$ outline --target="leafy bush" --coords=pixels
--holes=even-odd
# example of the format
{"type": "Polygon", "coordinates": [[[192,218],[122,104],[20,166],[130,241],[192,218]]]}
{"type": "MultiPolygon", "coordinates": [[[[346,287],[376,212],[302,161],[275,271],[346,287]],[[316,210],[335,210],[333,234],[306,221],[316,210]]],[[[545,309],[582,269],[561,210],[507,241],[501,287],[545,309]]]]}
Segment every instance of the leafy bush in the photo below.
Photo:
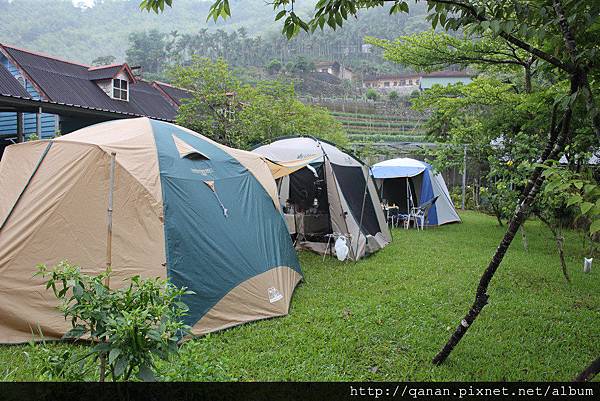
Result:
{"type": "MultiPolygon", "coordinates": [[[[37,275],[47,279],[46,289],[52,289],[53,293],[61,302],[59,308],[67,319],[71,319],[72,329],[63,336],[64,339],[74,339],[89,338],[98,343],[82,359],[91,358],[95,361],[100,361],[100,381],[104,380],[106,366],[113,381],[121,379],[129,380],[134,373],[141,379],[146,381],[155,380],[153,355],[165,360],[171,355],[178,352],[177,342],[191,329],[181,321],[188,311],[187,307],[180,299],[183,295],[192,294],[184,288],[178,289],[167,281],[156,278],[142,280],[138,275],[129,279],[129,284],[117,289],[112,289],[106,284],[110,276],[110,270],[96,276],[84,275],[79,267],[62,261],[51,271],[44,265],[39,265],[37,275]]],[[[73,361],[69,355],[58,355],[59,359],[73,361]]],[[[62,371],[58,368],[50,374],[58,374],[62,371]]]]}
{"type": "Polygon", "coordinates": [[[379,99],[379,93],[375,90],[371,88],[367,90],[365,95],[368,100],[371,100],[375,101],[379,99]]]}

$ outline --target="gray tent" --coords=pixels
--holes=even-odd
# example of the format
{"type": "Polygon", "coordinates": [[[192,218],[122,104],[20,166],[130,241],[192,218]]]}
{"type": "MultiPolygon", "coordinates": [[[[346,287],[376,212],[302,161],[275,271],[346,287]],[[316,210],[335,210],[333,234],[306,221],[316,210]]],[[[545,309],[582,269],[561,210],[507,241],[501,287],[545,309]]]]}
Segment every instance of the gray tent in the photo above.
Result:
{"type": "Polygon", "coordinates": [[[309,249],[322,254],[329,251],[336,253],[333,245],[340,237],[344,238],[349,249],[348,258],[357,260],[386,246],[392,239],[382,211],[378,194],[367,166],[358,159],[342,151],[332,144],[312,137],[292,137],[280,139],[255,149],[254,152],[276,162],[284,162],[316,156],[312,163],[290,175],[278,180],[279,198],[284,211],[289,231],[296,240],[296,247],[303,249],[309,249]]]}

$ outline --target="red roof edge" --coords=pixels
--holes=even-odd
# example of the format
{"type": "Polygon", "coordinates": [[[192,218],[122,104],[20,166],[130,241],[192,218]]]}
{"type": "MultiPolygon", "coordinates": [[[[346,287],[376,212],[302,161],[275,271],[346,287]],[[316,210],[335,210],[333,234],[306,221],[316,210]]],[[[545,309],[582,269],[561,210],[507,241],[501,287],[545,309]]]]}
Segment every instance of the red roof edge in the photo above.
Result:
{"type": "Polygon", "coordinates": [[[16,46],[4,44],[0,43],[1,48],[2,47],[16,50],[35,55],[42,57],[51,59],[70,64],[81,66],[88,68],[90,67],[89,65],[75,62],[63,59],[53,56],[47,54],[42,52],[33,51],[28,49],[21,48],[16,46]]]}
{"type": "Polygon", "coordinates": [[[153,81],[151,84],[154,88],[158,90],[166,99],[170,103],[175,107],[179,107],[180,106],[179,102],[168,94],[161,86],[162,85],[171,87],[175,88],[175,87],[165,83],[163,83],[159,81],[153,81]]]}
{"type": "MultiPolygon", "coordinates": [[[[45,98],[45,100],[50,101],[52,100],[42,89],[40,85],[34,80],[31,77],[26,71],[10,54],[6,49],[7,48],[21,50],[17,48],[4,45],[4,44],[0,43],[0,51],[3,55],[9,59],[9,61],[17,67],[22,75],[32,84],[38,93],[41,98],[45,98]]],[[[35,54],[34,52],[30,54],[35,54]]],[[[26,52],[28,51],[22,50],[26,52]]]]}

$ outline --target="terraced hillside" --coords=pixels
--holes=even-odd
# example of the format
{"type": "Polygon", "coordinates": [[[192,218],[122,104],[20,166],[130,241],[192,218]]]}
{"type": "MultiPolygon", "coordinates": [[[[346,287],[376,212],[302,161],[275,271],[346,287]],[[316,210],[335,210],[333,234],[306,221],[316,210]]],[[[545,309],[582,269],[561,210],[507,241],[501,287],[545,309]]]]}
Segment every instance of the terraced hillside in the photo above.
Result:
{"type": "Polygon", "coordinates": [[[352,143],[396,143],[405,142],[422,143],[426,142],[423,126],[423,119],[398,115],[370,114],[363,114],[331,111],[332,115],[342,123],[347,132],[352,143]]]}

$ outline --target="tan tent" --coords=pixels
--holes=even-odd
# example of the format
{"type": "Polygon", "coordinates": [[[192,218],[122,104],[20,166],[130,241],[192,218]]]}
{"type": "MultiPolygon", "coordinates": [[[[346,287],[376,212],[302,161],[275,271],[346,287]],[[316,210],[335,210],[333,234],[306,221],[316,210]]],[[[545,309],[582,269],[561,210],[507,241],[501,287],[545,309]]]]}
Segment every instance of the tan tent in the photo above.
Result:
{"type": "Polygon", "coordinates": [[[44,263],[51,266],[64,259],[81,266],[86,273],[98,273],[104,270],[107,244],[107,210],[112,159],[114,153],[112,268],[114,273],[111,284],[116,286],[125,279],[135,275],[146,277],[169,277],[175,285],[187,287],[196,293],[183,299],[191,309],[186,322],[193,327],[193,334],[202,334],[249,321],[287,314],[292,293],[301,276],[299,264],[278,205],[277,188],[267,161],[255,154],[224,147],[192,131],[167,123],[141,118],[98,124],[51,141],[38,141],[8,146],[0,165],[0,343],[28,342],[39,328],[47,338],[60,338],[70,327],[56,308],[57,301],[38,278],[32,278],[36,264],[44,263]]]}
{"type": "Polygon", "coordinates": [[[345,245],[340,249],[347,249],[347,256],[353,260],[357,260],[386,246],[392,239],[383,214],[378,195],[368,167],[357,158],[345,152],[328,142],[311,137],[288,137],[279,139],[265,145],[255,148],[253,152],[283,165],[294,164],[294,160],[311,161],[309,164],[293,173],[278,179],[278,194],[285,213],[286,222],[298,248],[311,250],[323,254],[329,252],[336,254],[336,244],[341,239],[345,245]]]}

